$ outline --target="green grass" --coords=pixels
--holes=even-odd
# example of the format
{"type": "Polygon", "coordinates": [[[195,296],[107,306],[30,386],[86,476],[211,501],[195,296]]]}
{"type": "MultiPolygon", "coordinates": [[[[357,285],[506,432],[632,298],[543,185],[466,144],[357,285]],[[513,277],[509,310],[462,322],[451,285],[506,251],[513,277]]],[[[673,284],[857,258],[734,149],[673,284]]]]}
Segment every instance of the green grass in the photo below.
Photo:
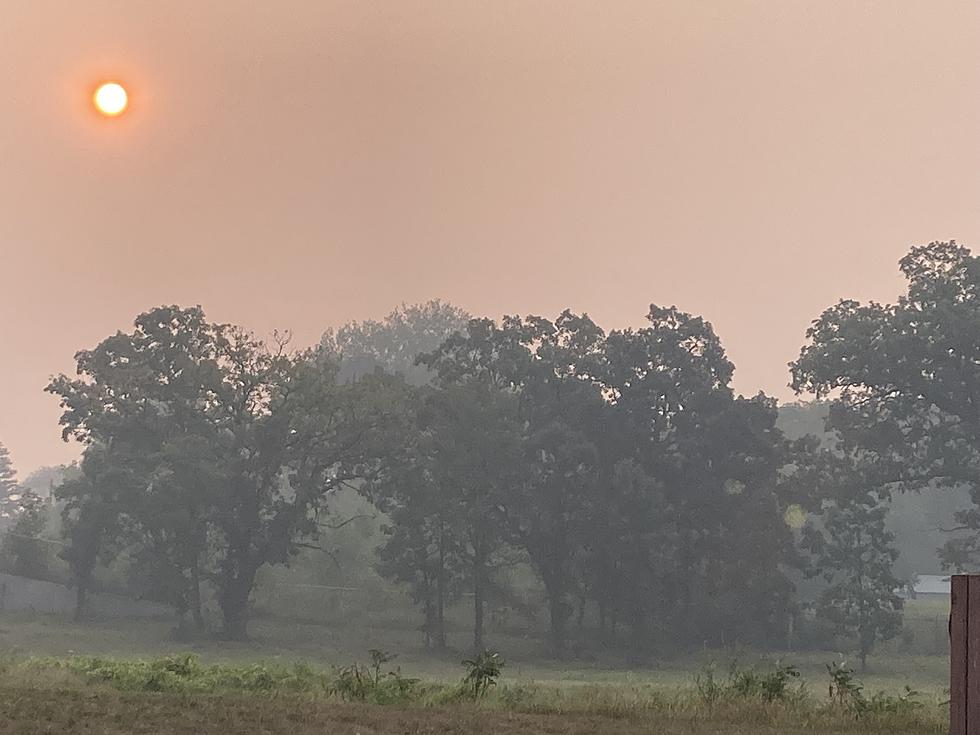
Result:
{"type": "MultiPolygon", "coordinates": [[[[257,618],[251,626],[251,640],[243,643],[202,640],[191,645],[177,645],[170,639],[171,621],[121,620],[88,622],[77,626],[56,615],[0,614],[0,652],[13,651],[31,655],[64,657],[72,654],[121,657],[166,655],[176,650],[191,650],[210,662],[248,662],[260,659],[288,663],[300,660],[327,667],[364,658],[371,647],[398,653],[398,664],[420,677],[437,680],[456,677],[460,661],[468,651],[469,638],[464,631],[450,638],[451,650],[441,653],[424,650],[417,631],[409,627],[325,626],[257,618]]],[[[495,632],[489,639],[509,663],[504,676],[514,682],[533,681],[546,684],[629,684],[676,688],[691,680],[694,673],[712,662],[723,667],[734,659],[749,667],[764,658],[797,665],[807,680],[816,681],[826,677],[825,664],[840,658],[840,652],[771,652],[764,654],[749,650],[703,650],[673,659],[654,660],[641,667],[627,663],[625,655],[612,651],[591,660],[555,661],[546,656],[543,644],[537,639],[495,632]]],[[[897,692],[907,685],[930,694],[939,694],[948,684],[948,657],[901,653],[885,646],[882,653],[869,659],[869,671],[861,676],[868,688],[897,692]]]]}
{"type": "MultiPolygon", "coordinates": [[[[591,661],[556,662],[545,657],[540,640],[496,631],[490,639],[508,662],[499,686],[481,703],[460,701],[457,691],[468,640],[464,630],[450,638],[456,648],[439,654],[424,649],[413,627],[329,626],[256,619],[247,644],[203,640],[191,645],[174,643],[169,637],[172,621],[120,620],[73,624],[57,616],[0,614],[0,732],[215,732],[362,733],[412,732],[699,733],[945,733],[947,657],[902,654],[891,645],[870,660],[870,672],[859,675],[867,697],[885,691],[885,711],[860,714],[828,703],[826,664],[839,658],[838,652],[759,653],[747,650],[703,651],[641,667],[627,665],[625,654],[605,650],[591,661]],[[695,677],[713,663],[721,681],[733,659],[746,671],[769,672],[777,662],[799,668],[804,694],[769,703],[759,696],[721,696],[710,702],[696,692],[695,677]],[[399,654],[384,670],[399,666],[410,685],[394,684],[352,705],[335,686],[341,667],[366,660],[372,647],[399,654]],[[887,709],[906,686],[918,691],[921,707],[887,709]],[[78,717],[70,722],[58,718],[57,698],[81,702],[78,717]],[[213,720],[213,729],[194,729],[213,720]]],[[[910,616],[933,622],[944,611],[931,602],[927,606],[910,606],[910,616]]]]}
{"type": "Polygon", "coordinates": [[[428,706],[385,706],[327,701],[292,695],[261,697],[231,693],[218,695],[124,692],[102,689],[0,685],[0,733],[71,735],[75,733],[180,735],[242,735],[258,733],[292,735],[354,735],[462,733],[469,735],[650,735],[690,735],[701,732],[716,735],[858,735],[940,735],[946,728],[939,720],[920,716],[886,716],[856,720],[850,714],[801,712],[781,706],[753,704],[702,710],[652,709],[640,712],[630,705],[583,699],[576,707],[545,713],[520,712],[480,705],[428,706]]]}
{"type": "Polygon", "coordinates": [[[184,732],[232,734],[250,732],[309,734],[323,732],[393,733],[627,733],[814,733],[915,733],[939,735],[945,728],[945,710],[935,702],[882,698],[875,707],[856,707],[819,696],[791,676],[744,670],[728,678],[694,683],[673,692],[648,685],[590,685],[567,688],[538,684],[501,684],[477,700],[456,682],[425,682],[396,676],[371,678],[366,693],[354,697],[340,685],[347,669],[326,670],[304,665],[275,663],[205,664],[193,655],[175,655],[155,659],[65,658],[6,658],[0,668],[0,732],[184,732]]]}

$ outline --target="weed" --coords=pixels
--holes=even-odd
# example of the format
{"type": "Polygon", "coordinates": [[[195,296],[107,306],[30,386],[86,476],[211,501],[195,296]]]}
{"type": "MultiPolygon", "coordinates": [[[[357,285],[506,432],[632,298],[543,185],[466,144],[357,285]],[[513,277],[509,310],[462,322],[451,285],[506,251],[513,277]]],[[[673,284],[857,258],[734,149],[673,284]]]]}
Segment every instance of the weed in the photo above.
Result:
{"type": "Polygon", "coordinates": [[[378,649],[372,649],[368,652],[372,660],[370,667],[355,663],[338,670],[336,677],[329,690],[346,701],[371,701],[378,704],[387,704],[411,700],[420,680],[405,678],[399,668],[382,674],[382,667],[397,657],[378,649]]]}
{"type": "Polygon", "coordinates": [[[487,649],[471,659],[466,659],[461,663],[468,669],[461,686],[462,690],[466,692],[474,699],[482,698],[490,688],[495,687],[504,666],[504,661],[497,652],[487,649]]]}
{"type": "Polygon", "coordinates": [[[327,677],[304,664],[296,664],[290,667],[257,663],[245,666],[216,665],[204,666],[195,654],[179,654],[146,661],[142,660],[124,661],[94,657],[75,657],[63,660],[53,659],[30,659],[27,666],[38,669],[64,669],[90,682],[106,684],[123,691],[209,692],[238,690],[253,692],[321,692],[326,689],[327,677]]]}
{"type": "Polygon", "coordinates": [[[517,684],[500,687],[497,691],[497,696],[502,704],[508,709],[519,710],[529,706],[534,700],[538,694],[532,686],[517,684]]]}
{"type": "Polygon", "coordinates": [[[697,696],[699,700],[707,704],[712,704],[721,698],[725,690],[724,684],[715,677],[716,665],[712,662],[695,675],[695,684],[697,696]]]}
{"type": "Polygon", "coordinates": [[[864,701],[863,692],[863,686],[855,679],[853,669],[849,668],[844,660],[825,665],[831,680],[829,685],[828,694],[831,701],[843,707],[858,707],[858,703],[864,701]]]}
{"type": "Polygon", "coordinates": [[[874,694],[869,698],[865,696],[862,685],[854,676],[853,670],[846,665],[846,661],[842,660],[826,666],[831,679],[829,687],[829,698],[834,704],[852,711],[858,715],[877,715],[888,714],[905,715],[923,707],[922,702],[918,701],[919,692],[906,685],[902,693],[896,696],[880,691],[874,694]]]}
{"type": "Polygon", "coordinates": [[[777,666],[772,671],[766,672],[733,669],[730,681],[730,687],[735,696],[748,698],[757,697],[769,702],[788,699],[791,691],[790,684],[794,679],[800,679],[800,671],[794,666],[777,666]]]}
{"type": "Polygon", "coordinates": [[[736,662],[732,662],[727,681],[721,681],[716,677],[714,664],[707,666],[695,676],[696,699],[710,705],[724,698],[731,699],[759,699],[769,702],[803,698],[804,690],[802,683],[797,687],[791,687],[792,681],[800,679],[800,673],[797,667],[790,665],[781,666],[777,664],[772,670],[761,672],[756,670],[739,668],[736,662]]]}

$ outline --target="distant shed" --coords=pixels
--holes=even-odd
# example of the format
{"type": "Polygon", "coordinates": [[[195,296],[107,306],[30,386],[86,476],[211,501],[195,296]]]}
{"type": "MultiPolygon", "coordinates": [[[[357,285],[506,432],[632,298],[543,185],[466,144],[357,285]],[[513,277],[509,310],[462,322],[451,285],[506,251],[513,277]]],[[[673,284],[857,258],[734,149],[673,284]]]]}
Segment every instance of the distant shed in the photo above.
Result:
{"type": "Polygon", "coordinates": [[[933,599],[949,599],[951,592],[951,581],[949,575],[930,575],[918,575],[906,596],[911,599],[922,599],[926,600],[933,599]]]}

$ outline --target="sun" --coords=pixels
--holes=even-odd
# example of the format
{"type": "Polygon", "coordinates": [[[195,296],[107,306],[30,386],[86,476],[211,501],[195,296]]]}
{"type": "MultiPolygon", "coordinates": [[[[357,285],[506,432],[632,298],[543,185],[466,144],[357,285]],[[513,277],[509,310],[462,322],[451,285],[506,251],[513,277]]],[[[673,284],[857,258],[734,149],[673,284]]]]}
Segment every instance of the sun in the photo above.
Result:
{"type": "Polygon", "coordinates": [[[116,82],[104,82],[96,90],[93,96],[93,102],[97,110],[102,114],[108,117],[115,117],[123,113],[126,109],[128,105],[128,95],[124,87],[120,84],[116,82]]]}

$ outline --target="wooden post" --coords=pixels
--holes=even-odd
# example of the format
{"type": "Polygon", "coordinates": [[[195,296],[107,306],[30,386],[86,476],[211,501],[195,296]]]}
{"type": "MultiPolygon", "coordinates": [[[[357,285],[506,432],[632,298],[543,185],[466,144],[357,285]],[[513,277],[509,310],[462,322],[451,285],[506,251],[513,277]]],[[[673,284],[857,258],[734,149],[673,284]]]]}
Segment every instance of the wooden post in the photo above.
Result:
{"type": "Polygon", "coordinates": [[[980,575],[954,575],[951,579],[951,609],[949,627],[950,647],[950,735],[977,735],[980,731],[980,575]]]}

